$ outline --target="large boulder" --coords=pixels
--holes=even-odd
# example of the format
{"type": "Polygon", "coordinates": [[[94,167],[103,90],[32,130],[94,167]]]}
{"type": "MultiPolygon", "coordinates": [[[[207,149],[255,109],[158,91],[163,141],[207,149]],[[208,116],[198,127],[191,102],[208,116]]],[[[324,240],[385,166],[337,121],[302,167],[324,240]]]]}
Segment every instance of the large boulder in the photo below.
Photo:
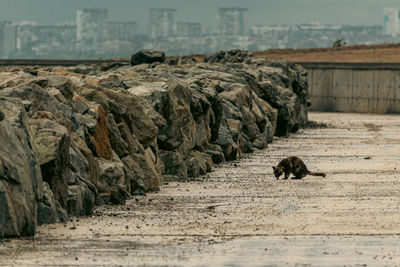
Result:
{"type": "Polygon", "coordinates": [[[68,186],[68,182],[70,179],[70,165],[69,156],[70,138],[67,129],[49,118],[40,118],[38,119],[32,119],[29,121],[33,134],[33,146],[37,155],[42,174],[43,180],[49,184],[51,189],[53,192],[55,200],[59,202],[63,208],[67,208],[68,186]]]}
{"type": "Polygon", "coordinates": [[[59,202],[55,200],[53,193],[48,184],[49,183],[43,182],[42,189],[43,187],[43,196],[41,200],[38,204],[37,224],[39,225],[52,223],[65,222],[68,217],[65,209],[60,206],[59,202]]]}
{"type": "Polygon", "coordinates": [[[156,62],[161,62],[161,63],[165,61],[165,53],[160,51],[150,50],[140,50],[140,51],[136,53],[131,56],[131,65],[137,65],[146,63],[148,64],[156,62]]]}
{"type": "Polygon", "coordinates": [[[73,137],[73,142],[69,149],[71,176],[68,185],[67,213],[73,216],[84,216],[91,215],[95,204],[95,200],[98,195],[98,191],[95,185],[97,183],[99,174],[98,159],[94,157],[86,146],[83,141],[80,141],[73,137]]]}
{"type": "Polygon", "coordinates": [[[42,198],[43,193],[42,188],[42,179],[39,162],[33,149],[33,140],[24,106],[21,100],[12,98],[0,97],[0,108],[4,113],[4,118],[0,123],[0,141],[1,145],[0,156],[0,233],[6,237],[19,236],[29,236],[35,233],[37,222],[37,204],[42,198]]]}

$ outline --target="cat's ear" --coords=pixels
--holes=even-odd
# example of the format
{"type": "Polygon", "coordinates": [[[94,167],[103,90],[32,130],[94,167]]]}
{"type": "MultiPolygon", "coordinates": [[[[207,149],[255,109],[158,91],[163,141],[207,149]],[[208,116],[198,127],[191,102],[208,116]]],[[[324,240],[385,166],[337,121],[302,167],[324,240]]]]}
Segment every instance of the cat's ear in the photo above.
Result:
{"type": "Polygon", "coordinates": [[[274,171],[277,167],[273,166],[272,167],[274,171]]]}

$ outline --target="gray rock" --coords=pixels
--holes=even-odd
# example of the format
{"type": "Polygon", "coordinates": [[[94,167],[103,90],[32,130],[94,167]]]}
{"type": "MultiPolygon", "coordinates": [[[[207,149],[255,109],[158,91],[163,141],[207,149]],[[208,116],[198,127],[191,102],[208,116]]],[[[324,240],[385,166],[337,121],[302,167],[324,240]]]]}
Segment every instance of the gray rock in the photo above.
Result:
{"type": "Polygon", "coordinates": [[[207,149],[206,152],[211,158],[213,162],[213,163],[217,164],[225,162],[225,157],[222,148],[218,145],[214,144],[210,144],[207,149]]]}
{"type": "Polygon", "coordinates": [[[136,53],[131,56],[131,65],[136,65],[146,63],[148,64],[156,62],[161,62],[161,63],[165,61],[165,53],[160,51],[150,50],[140,50],[140,51],[136,53]]]}
{"type": "Polygon", "coordinates": [[[42,198],[43,193],[42,188],[42,180],[39,163],[33,150],[33,140],[29,126],[24,106],[21,100],[13,98],[0,97],[0,108],[5,114],[5,119],[0,122],[0,141],[1,145],[0,156],[0,220],[1,232],[5,237],[22,236],[29,236],[35,233],[37,222],[37,204],[42,198]]]}
{"type": "Polygon", "coordinates": [[[43,182],[43,196],[41,200],[38,204],[37,223],[39,225],[45,224],[56,223],[66,220],[66,212],[59,204],[54,198],[53,194],[47,182],[43,182]]]}
{"type": "Polygon", "coordinates": [[[94,206],[96,195],[90,188],[85,181],[78,180],[76,184],[68,186],[68,192],[67,211],[69,215],[78,217],[79,216],[87,216],[92,214],[94,206]]]}
{"type": "Polygon", "coordinates": [[[188,176],[188,172],[187,170],[185,158],[181,153],[177,152],[166,151],[162,151],[160,155],[160,157],[164,164],[165,168],[164,173],[162,174],[168,175],[172,175],[176,176],[179,180],[187,180],[188,176]]]}
{"type": "Polygon", "coordinates": [[[97,190],[101,193],[110,193],[113,189],[117,188],[124,189],[126,188],[126,180],[123,163],[120,161],[111,161],[102,159],[98,159],[99,163],[99,175],[98,182],[96,185],[97,190]]]}
{"type": "Polygon", "coordinates": [[[211,171],[211,170],[214,166],[213,162],[211,158],[208,154],[197,151],[193,151],[190,155],[186,162],[188,177],[196,177],[201,175],[205,175],[206,173],[211,171]]]}
{"type": "Polygon", "coordinates": [[[63,208],[67,208],[68,182],[70,179],[70,166],[69,155],[70,139],[66,128],[51,120],[46,118],[41,119],[31,119],[29,122],[33,132],[34,144],[34,148],[38,158],[42,174],[43,180],[49,184],[51,189],[53,192],[55,200],[59,202],[63,208]]]}

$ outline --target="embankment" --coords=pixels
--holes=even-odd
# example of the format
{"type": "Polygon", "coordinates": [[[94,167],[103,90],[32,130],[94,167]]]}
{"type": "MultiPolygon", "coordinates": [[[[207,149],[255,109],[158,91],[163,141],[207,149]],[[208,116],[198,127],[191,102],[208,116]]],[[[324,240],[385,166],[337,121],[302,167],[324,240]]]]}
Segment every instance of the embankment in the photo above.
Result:
{"type": "Polygon", "coordinates": [[[37,224],[52,223],[66,220],[70,216],[80,216],[91,215],[94,205],[111,203],[120,204],[131,196],[157,190],[165,180],[185,180],[208,173],[216,163],[237,159],[243,154],[267,147],[274,135],[283,136],[296,131],[307,122],[307,74],[301,66],[282,61],[269,62],[244,51],[227,51],[208,56],[203,62],[197,62],[194,57],[168,58],[166,62],[128,66],[117,64],[65,67],[36,67],[32,66],[14,67],[3,67],[0,73],[0,109],[4,116],[0,116],[0,219],[0,236],[8,237],[34,235],[37,224]]]}

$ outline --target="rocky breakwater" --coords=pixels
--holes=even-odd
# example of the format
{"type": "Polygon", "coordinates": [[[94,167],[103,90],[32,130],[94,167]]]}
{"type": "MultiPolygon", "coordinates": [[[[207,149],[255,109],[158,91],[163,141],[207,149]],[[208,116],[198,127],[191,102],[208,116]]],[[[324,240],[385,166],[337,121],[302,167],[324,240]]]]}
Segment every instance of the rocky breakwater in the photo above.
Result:
{"type": "Polygon", "coordinates": [[[7,237],[33,235],[38,224],[61,222],[72,216],[83,216],[92,214],[94,205],[111,203],[122,204],[130,196],[158,190],[165,180],[185,180],[205,174],[213,168],[214,164],[236,159],[243,154],[267,147],[274,135],[285,136],[297,130],[307,122],[307,73],[299,66],[283,61],[269,62],[244,51],[222,51],[199,61],[192,57],[159,59],[142,65],[135,56],[135,66],[120,65],[75,67],[10,67],[0,71],[0,144],[0,236],[7,237]]]}

